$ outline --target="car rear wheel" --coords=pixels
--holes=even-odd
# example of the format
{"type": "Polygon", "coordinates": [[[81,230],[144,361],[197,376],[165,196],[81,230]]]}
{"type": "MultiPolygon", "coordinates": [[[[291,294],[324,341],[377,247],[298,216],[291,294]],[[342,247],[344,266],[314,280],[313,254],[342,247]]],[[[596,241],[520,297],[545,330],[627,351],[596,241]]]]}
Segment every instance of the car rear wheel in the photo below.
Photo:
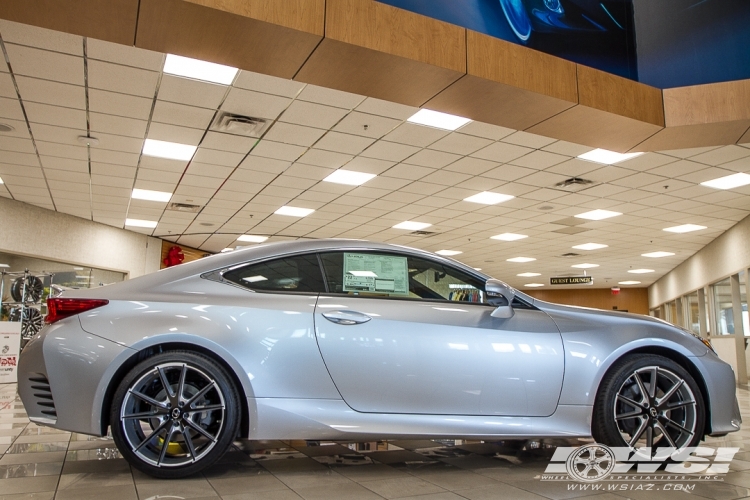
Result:
{"type": "Polygon", "coordinates": [[[136,468],[152,476],[160,478],[180,478],[194,474],[216,462],[227,450],[237,434],[240,419],[239,396],[231,378],[219,364],[204,355],[186,351],[168,351],[149,358],[136,365],[124,378],[116,391],[111,412],[112,434],[115,442],[122,455],[136,468]]]}
{"type": "Polygon", "coordinates": [[[705,410],[702,394],[693,377],[683,368],[673,361],[662,356],[648,354],[626,357],[616,363],[603,380],[595,403],[592,427],[592,433],[597,442],[611,446],[626,446],[632,448],[649,447],[653,450],[660,447],[682,448],[688,446],[695,446],[703,437],[705,410]]]}

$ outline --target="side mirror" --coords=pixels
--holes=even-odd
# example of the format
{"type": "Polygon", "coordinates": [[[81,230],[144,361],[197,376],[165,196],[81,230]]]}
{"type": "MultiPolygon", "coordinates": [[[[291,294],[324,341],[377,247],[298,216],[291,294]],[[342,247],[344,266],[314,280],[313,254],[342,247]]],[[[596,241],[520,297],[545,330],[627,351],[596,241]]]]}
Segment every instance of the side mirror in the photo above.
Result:
{"type": "Polygon", "coordinates": [[[488,298],[500,296],[504,297],[507,301],[507,304],[497,307],[491,314],[492,317],[504,319],[511,318],[514,314],[512,303],[515,296],[515,290],[506,284],[498,280],[490,279],[485,283],[485,288],[488,298]]]}

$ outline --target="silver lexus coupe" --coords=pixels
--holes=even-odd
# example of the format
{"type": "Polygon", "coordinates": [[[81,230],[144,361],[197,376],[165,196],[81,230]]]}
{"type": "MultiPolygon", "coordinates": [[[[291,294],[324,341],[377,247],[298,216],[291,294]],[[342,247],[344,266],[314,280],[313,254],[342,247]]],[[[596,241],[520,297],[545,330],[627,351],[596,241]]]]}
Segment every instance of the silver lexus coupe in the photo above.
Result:
{"type": "Polygon", "coordinates": [[[47,326],[24,348],[19,367],[19,392],[32,422],[84,434],[105,435],[109,428],[122,455],[135,467],[155,477],[174,478],[194,474],[218,460],[235,439],[367,440],[405,438],[456,438],[490,440],[592,437],[610,446],[682,447],[695,445],[706,435],[722,435],[739,429],[741,419],[735,395],[735,376],[730,366],[719,359],[706,341],[662,321],[643,316],[556,305],[539,301],[456,261],[406,247],[351,240],[317,240],[265,244],[207,258],[113,285],[91,290],[72,290],[48,301],[47,326]]]}

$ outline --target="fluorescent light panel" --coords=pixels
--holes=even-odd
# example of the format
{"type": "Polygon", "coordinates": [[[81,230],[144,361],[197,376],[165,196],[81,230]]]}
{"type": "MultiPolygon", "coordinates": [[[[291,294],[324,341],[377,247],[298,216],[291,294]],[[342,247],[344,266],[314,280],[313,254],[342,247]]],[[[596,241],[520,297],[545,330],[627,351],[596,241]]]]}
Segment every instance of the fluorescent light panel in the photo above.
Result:
{"type": "Polygon", "coordinates": [[[518,257],[514,258],[506,259],[508,262],[521,263],[531,262],[536,260],[536,258],[524,257],[518,257]]]}
{"type": "Polygon", "coordinates": [[[706,226],[691,224],[683,224],[685,225],[676,226],[663,229],[664,231],[676,233],[685,233],[699,230],[706,229],[706,226]]]}
{"type": "Polygon", "coordinates": [[[144,155],[148,156],[185,161],[189,161],[193,156],[198,146],[194,146],[171,142],[150,139],[146,139],[144,143],[143,152],[144,155]]]}
{"type": "Polygon", "coordinates": [[[134,188],[132,192],[131,197],[133,199],[152,201],[163,202],[167,202],[172,198],[172,193],[168,192],[157,191],[134,188]]]}
{"type": "Polygon", "coordinates": [[[503,194],[485,191],[469,197],[465,198],[463,201],[482,204],[493,205],[501,203],[509,200],[514,198],[514,196],[510,195],[503,194]]]}
{"type": "Polygon", "coordinates": [[[233,81],[239,69],[231,67],[209,62],[175,55],[171,54],[167,54],[163,70],[167,74],[190,78],[225,85],[230,85],[233,81]]]}
{"type": "Polygon", "coordinates": [[[268,238],[267,236],[253,235],[242,235],[237,238],[238,241],[247,242],[257,243],[261,243],[267,240],[268,238]]]}
{"type": "Polygon", "coordinates": [[[434,252],[438,255],[447,256],[452,256],[457,255],[463,253],[462,251],[450,250],[441,250],[434,252]]]}
{"type": "Polygon", "coordinates": [[[2,178],[0,178],[0,185],[4,184],[4,180],[3,182],[2,178]]]}
{"type": "Polygon", "coordinates": [[[573,249],[586,250],[594,250],[608,247],[608,245],[604,244],[591,243],[587,243],[585,244],[577,245],[572,247],[573,249]]]}
{"type": "Polygon", "coordinates": [[[415,231],[424,229],[431,226],[433,224],[410,221],[405,221],[396,225],[392,226],[392,228],[399,229],[410,230],[415,231]]]}
{"type": "Polygon", "coordinates": [[[427,109],[421,109],[406,121],[417,124],[452,131],[461,127],[472,121],[471,119],[461,117],[440,112],[427,109]]]}
{"type": "Polygon", "coordinates": [[[340,184],[357,186],[362,185],[377,176],[374,174],[352,171],[343,169],[340,169],[335,171],[322,180],[326,182],[336,183],[340,184]]]}
{"type": "Polygon", "coordinates": [[[574,216],[577,218],[579,218],[597,221],[617,216],[622,215],[622,213],[606,210],[597,209],[592,211],[587,212],[580,214],[574,216]]]}
{"type": "Polygon", "coordinates": [[[519,277],[534,277],[542,275],[540,274],[542,273],[525,272],[527,273],[522,273],[516,275],[519,277]]]}
{"type": "Polygon", "coordinates": [[[618,282],[619,285],[636,285],[642,283],[639,281],[630,280],[626,281],[618,282]]]}
{"type": "Polygon", "coordinates": [[[738,173],[700,183],[701,185],[712,188],[725,190],[743,186],[750,184],[750,175],[743,173],[738,173]]]}
{"type": "Polygon", "coordinates": [[[314,209],[310,209],[288,206],[283,206],[273,213],[286,216],[303,217],[309,215],[315,211],[314,209]]]}
{"type": "Polygon", "coordinates": [[[590,263],[584,263],[582,264],[573,265],[570,267],[574,268],[583,269],[595,268],[600,266],[599,265],[590,263]]]}
{"type": "Polygon", "coordinates": [[[155,221],[151,221],[147,220],[135,219],[126,218],[125,222],[125,226],[137,227],[150,228],[155,228],[159,222],[155,221]]]}
{"type": "Polygon", "coordinates": [[[654,258],[660,258],[664,257],[673,256],[675,255],[675,253],[662,251],[658,251],[656,252],[646,253],[642,254],[643,257],[654,258]]]}
{"type": "Polygon", "coordinates": [[[504,241],[514,241],[526,238],[529,236],[527,235],[512,233],[504,233],[498,235],[492,236],[491,239],[499,240],[504,241]]]}
{"type": "Polygon", "coordinates": [[[628,270],[628,273],[637,274],[643,274],[655,272],[654,271],[653,269],[634,269],[632,270],[628,270]]]}
{"type": "Polygon", "coordinates": [[[623,154],[603,149],[595,149],[577,157],[581,159],[602,164],[611,165],[617,163],[642,155],[642,152],[628,153],[623,154]]]}

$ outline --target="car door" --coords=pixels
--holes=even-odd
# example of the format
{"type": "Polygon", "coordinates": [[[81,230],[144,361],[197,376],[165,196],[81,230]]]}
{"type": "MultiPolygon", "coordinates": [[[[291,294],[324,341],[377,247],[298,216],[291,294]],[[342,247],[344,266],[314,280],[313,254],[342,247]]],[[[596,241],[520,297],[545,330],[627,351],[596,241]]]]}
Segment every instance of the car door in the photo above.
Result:
{"type": "Polygon", "coordinates": [[[353,250],[320,254],[328,291],[320,296],[315,311],[316,335],[323,359],[340,394],[351,408],[363,412],[436,414],[509,415],[547,416],[555,411],[561,388],[564,368],[561,336],[553,321],[544,313],[520,301],[515,304],[513,317],[505,319],[491,317],[495,305],[489,303],[481,280],[446,263],[405,254],[353,250]]]}

